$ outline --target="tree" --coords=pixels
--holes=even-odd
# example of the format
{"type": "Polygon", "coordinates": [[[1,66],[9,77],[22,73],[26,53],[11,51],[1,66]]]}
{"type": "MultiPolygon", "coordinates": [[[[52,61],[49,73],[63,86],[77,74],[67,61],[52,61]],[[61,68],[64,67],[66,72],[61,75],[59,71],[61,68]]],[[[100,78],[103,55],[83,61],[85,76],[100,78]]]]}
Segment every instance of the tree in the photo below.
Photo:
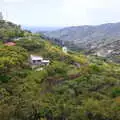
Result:
{"type": "Polygon", "coordinates": [[[28,50],[29,51],[34,51],[38,50],[42,48],[44,48],[44,42],[42,41],[36,40],[36,39],[31,37],[31,39],[30,41],[27,37],[27,40],[26,38],[20,39],[21,40],[17,41],[17,45],[22,47],[28,50]]]}
{"type": "Polygon", "coordinates": [[[23,37],[24,36],[24,32],[25,31],[21,30],[21,27],[17,25],[10,22],[5,22],[4,20],[0,20],[0,39],[4,42],[8,41],[12,41],[13,38],[23,37]]]}
{"type": "Polygon", "coordinates": [[[0,48],[0,76],[2,76],[2,77],[7,75],[7,77],[10,73],[11,72],[18,69],[23,67],[26,60],[27,60],[28,54],[27,56],[27,51],[24,49],[20,47],[12,46],[4,46],[0,48]]]}

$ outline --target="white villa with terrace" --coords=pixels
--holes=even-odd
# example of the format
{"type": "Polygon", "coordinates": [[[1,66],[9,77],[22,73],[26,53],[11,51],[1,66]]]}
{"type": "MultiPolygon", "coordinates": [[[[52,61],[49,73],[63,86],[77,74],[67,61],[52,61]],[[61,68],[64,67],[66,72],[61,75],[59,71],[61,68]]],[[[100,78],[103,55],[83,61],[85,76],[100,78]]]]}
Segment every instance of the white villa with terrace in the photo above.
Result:
{"type": "Polygon", "coordinates": [[[50,61],[48,60],[43,59],[41,56],[30,55],[30,63],[34,66],[48,65],[49,65],[50,61]]]}

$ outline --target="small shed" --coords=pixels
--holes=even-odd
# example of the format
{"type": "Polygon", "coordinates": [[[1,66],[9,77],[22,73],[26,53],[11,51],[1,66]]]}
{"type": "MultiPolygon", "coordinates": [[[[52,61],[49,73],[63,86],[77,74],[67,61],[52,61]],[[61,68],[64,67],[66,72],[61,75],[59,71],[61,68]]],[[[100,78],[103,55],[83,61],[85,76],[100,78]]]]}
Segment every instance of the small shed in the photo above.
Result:
{"type": "Polygon", "coordinates": [[[42,64],[45,65],[49,65],[50,61],[51,60],[42,60],[42,64]]]}

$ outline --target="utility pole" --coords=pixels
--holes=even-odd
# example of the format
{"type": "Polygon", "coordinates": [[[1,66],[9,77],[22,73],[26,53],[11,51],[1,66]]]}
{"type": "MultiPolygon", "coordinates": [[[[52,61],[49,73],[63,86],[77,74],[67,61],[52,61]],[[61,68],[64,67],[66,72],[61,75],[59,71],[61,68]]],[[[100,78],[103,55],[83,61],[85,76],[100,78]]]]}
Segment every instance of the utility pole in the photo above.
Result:
{"type": "Polygon", "coordinates": [[[3,20],[3,16],[1,11],[0,14],[0,20],[3,20]]]}

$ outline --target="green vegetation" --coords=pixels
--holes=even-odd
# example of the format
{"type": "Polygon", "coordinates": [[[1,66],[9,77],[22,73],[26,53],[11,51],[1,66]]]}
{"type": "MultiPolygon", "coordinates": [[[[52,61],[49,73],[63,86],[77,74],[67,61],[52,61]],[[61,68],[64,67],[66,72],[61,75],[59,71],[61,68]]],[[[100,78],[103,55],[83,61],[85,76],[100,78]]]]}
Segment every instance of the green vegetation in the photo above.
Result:
{"type": "Polygon", "coordinates": [[[10,41],[14,38],[23,37],[24,35],[24,31],[21,30],[20,26],[17,25],[10,22],[5,22],[4,20],[0,20],[0,41],[4,42],[9,41],[10,41]]]}
{"type": "Polygon", "coordinates": [[[12,47],[4,46],[0,48],[0,79],[1,77],[0,81],[4,81],[3,80],[5,81],[5,77],[7,81],[8,79],[13,72],[20,69],[25,65],[25,61],[26,61],[28,57],[27,52],[25,49],[18,47],[14,47],[16,46],[12,47]]]}
{"type": "Polygon", "coordinates": [[[16,46],[5,46],[1,42],[0,47],[0,119],[5,120],[120,120],[120,65],[118,64],[112,63],[104,59],[98,58],[91,56],[87,57],[78,53],[74,52],[63,53],[60,47],[51,43],[50,41],[42,39],[39,35],[32,35],[28,33],[18,40],[13,42],[16,42],[16,46]],[[44,70],[40,71],[32,70],[30,65],[28,61],[30,54],[44,56],[42,57],[50,60],[50,66],[42,66],[44,70]]]}

